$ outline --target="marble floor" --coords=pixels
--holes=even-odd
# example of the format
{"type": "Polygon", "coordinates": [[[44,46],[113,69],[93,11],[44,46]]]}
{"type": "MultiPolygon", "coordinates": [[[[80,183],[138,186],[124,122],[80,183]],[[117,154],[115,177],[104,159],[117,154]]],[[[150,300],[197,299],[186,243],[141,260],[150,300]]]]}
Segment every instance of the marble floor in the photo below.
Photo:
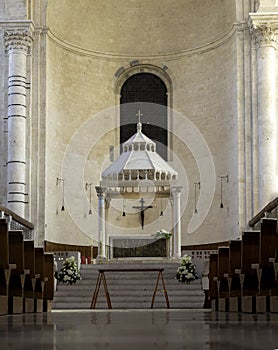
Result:
{"type": "Polygon", "coordinates": [[[45,349],[61,350],[82,349],[130,350],[197,349],[215,349],[227,350],[234,349],[271,350],[278,349],[278,314],[255,315],[249,314],[213,313],[207,310],[113,310],[109,311],[103,310],[90,310],[82,311],[77,310],[73,311],[54,311],[50,313],[38,314],[28,314],[8,316],[0,316],[0,349],[34,349],[38,350],[45,349]]]}

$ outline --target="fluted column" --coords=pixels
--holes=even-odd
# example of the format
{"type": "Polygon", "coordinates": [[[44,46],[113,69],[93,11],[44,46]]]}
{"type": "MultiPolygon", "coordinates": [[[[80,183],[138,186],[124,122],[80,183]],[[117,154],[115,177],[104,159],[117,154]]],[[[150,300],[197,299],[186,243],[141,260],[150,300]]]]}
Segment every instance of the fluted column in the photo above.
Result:
{"type": "Polygon", "coordinates": [[[177,258],[181,257],[181,197],[182,187],[180,186],[175,186],[171,188],[173,199],[173,217],[174,233],[173,237],[174,243],[173,255],[176,259],[177,258]]]}
{"type": "Polygon", "coordinates": [[[255,41],[257,53],[258,99],[258,150],[259,172],[258,176],[259,180],[259,207],[262,208],[278,194],[276,169],[277,165],[276,157],[277,141],[276,108],[276,52],[278,28],[278,15],[254,13],[256,14],[250,14],[249,27],[255,41]]]}
{"type": "Polygon", "coordinates": [[[97,259],[104,258],[106,258],[106,240],[105,219],[105,189],[102,188],[98,186],[95,186],[98,198],[98,254],[97,259]]]}
{"type": "Polygon", "coordinates": [[[11,30],[4,32],[4,37],[5,47],[9,57],[8,62],[8,113],[8,149],[7,172],[8,190],[7,197],[8,207],[22,217],[25,217],[25,209],[27,201],[26,184],[26,121],[27,115],[26,110],[27,80],[27,55],[30,51],[32,43],[31,31],[27,30],[11,30]]]}

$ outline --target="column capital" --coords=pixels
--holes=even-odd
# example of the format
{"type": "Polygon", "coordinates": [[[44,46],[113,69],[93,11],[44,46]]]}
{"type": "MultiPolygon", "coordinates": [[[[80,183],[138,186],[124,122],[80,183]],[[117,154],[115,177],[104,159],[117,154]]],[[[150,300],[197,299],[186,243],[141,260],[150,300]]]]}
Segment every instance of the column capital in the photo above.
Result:
{"type": "Polygon", "coordinates": [[[250,32],[254,39],[256,44],[257,48],[264,46],[271,46],[277,49],[278,43],[278,14],[250,13],[249,18],[248,24],[250,32]]]}
{"type": "Polygon", "coordinates": [[[183,186],[172,186],[171,189],[171,193],[174,195],[182,194],[181,193],[183,189],[183,186]]]}
{"type": "Polygon", "coordinates": [[[99,186],[95,186],[95,187],[97,194],[98,198],[100,198],[100,199],[105,197],[106,192],[106,188],[101,187],[99,186]]]}
{"type": "Polygon", "coordinates": [[[30,53],[31,48],[33,39],[31,31],[28,29],[14,29],[10,30],[6,30],[4,33],[4,40],[5,48],[7,53],[14,51],[21,51],[25,53],[30,53]]]}

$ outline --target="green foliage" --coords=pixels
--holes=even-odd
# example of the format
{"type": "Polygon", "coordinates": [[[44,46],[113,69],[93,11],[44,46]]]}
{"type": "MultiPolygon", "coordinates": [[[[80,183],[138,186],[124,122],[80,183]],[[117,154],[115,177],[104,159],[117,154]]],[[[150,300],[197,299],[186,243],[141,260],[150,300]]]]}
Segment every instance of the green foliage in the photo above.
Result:
{"type": "Polygon", "coordinates": [[[196,266],[193,263],[191,257],[186,254],[182,257],[181,263],[177,270],[175,278],[180,282],[189,284],[190,282],[196,280],[194,279],[198,279],[198,275],[196,270],[196,266]]]}
{"type": "Polygon", "coordinates": [[[64,262],[63,263],[62,268],[58,276],[58,281],[61,282],[69,284],[73,284],[77,282],[76,281],[81,279],[80,271],[78,270],[77,263],[74,257],[72,256],[73,257],[66,258],[64,262]]]}

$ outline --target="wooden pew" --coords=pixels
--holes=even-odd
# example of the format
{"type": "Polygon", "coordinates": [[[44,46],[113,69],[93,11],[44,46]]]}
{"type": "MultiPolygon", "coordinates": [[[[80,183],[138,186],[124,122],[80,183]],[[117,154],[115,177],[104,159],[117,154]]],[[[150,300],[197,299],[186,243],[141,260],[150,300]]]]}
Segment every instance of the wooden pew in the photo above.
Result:
{"type": "Polygon", "coordinates": [[[256,306],[257,299],[255,298],[259,293],[259,283],[260,275],[259,277],[260,265],[260,250],[261,236],[260,231],[248,231],[243,233],[242,239],[241,260],[241,270],[243,277],[244,275],[243,288],[242,302],[241,304],[242,312],[250,312],[248,313],[256,312],[257,307],[256,306]]]}
{"type": "Polygon", "coordinates": [[[51,311],[53,302],[54,294],[54,255],[51,253],[44,253],[44,270],[45,276],[47,279],[46,284],[45,282],[44,297],[43,295],[44,303],[43,308],[44,312],[48,312],[51,311]]]}
{"type": "Polygon", "coordinates": [[[278,312],[278,292],[277,269],[277,264],[276,260],[278,247],[277,220],[273,218],[263,218],[261,221],[261,271],[262,271],[261,278],[261,295],[266,296],[267,298],[267,311],[278,312]]]}
{"type": "Polygon", "coordinates": [[[9,258],[9,242],[8,225],[5,219],[0,219],[0,315],[8,314],[8,301],[9,289],[10,277],[12,269],[16,267],[15,265],[10,263],[9,258]]]}
{"type": "Polygon", "coordinates": [[[217,269],[218,267],[217,277],[219,285],[219,294],[218,307],[219,311],[228,311],[229,305],[228,307],[229,289],[229,246],[218,247],[218,258],[217,269]]]}
{"type": "Polygon", "coordinates": [[[35,267],[35,252],[34,241],[24,241],[25,267],[30,270],[30,274],[26,275],[24,287],[24,312],[28,313],[29,312],[35,312],[36,308],[35,289],[36,283],[36,279],[40,278],[39,274],[36,274],[35,267]]]}
{"type": "Polygon", "coordinates": [[[19,313],[23,313],[24,309],[24,287],[26,275],[30,273],[29,269],[25,269],[24,258],[24,252],[23,231],[9,231],[9,260],[11,264],[15,264],[16,268],[11,271],[9,290],[9,313],[12,314],[19,313]]]}
{"type": "Polygon", "coordinates": [[[209,297],[211,305],[211,309],[214,311],[218,311],[218,301],[219,293],[218,286],[219,288],[218,273],[218,253],[211,253],[210,256],[209,261],[210,259],[209,266],[209,297]]]}
{"type": "Polygon", "coordinates": [[[35,299],[35,312],[43,312],[43,308],[44,290],[47,279],[44,272],[45,268],[44,267],[44,249],[40,247],[36,247],[35,250],[35,274],[39,276],[36,278],[35,285],[34,295],[35,299]]]}
{"type": "Polygon", "coordinates": [[[231,312],[237,312],[241,311],[241,299],[242,293],[240,279],[241,281],[241,248],[242,244],[241,240],[232,240],[229,244],[229,269],[230,287],[229,310],[231,312]]]}

